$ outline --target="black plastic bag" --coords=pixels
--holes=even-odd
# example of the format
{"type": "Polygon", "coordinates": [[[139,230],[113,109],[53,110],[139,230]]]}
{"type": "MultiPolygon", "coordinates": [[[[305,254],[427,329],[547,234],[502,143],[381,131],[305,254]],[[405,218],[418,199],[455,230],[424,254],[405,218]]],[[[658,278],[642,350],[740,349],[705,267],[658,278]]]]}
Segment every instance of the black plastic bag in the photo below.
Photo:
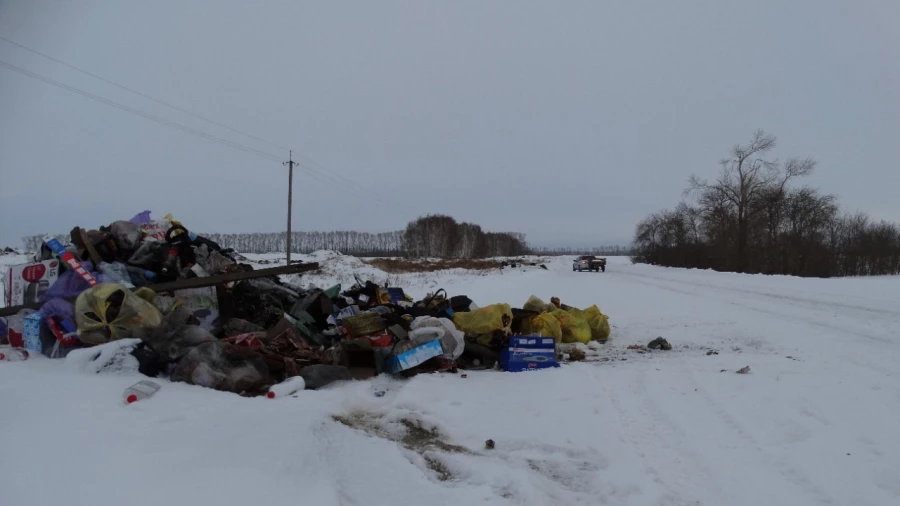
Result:
{"type": "Polygon", "coordinates": [[[223,391],[238,393],[261,393],[264,388],[272,382],[267,364],[259,355],[245,348],[215,341],[195,347],[180,360],[171,376],[171,381],[178,381],[223,391]]]}

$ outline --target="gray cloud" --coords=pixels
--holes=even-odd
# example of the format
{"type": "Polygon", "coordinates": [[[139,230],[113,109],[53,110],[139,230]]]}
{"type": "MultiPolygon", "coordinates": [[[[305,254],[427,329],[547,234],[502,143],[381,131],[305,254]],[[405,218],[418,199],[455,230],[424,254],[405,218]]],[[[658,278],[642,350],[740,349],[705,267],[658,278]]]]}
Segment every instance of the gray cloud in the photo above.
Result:
{"type": "MultiPolygon", "coordinates": [[[[676,204],[689,174],[713,175],[729,147],[761,127],[779,136],[778,156],[809,155],[821,160],[817,174],[808,182],[840,196],[845,208],[871,211],[881,218],[900,219],[895,189],[900,181],[893,151],[900,132],[900,35],[900,6],[893,0],[642,2],[609,1],[529,2],[350,2],[126,1],[66,2],[4,0],[0,5],[0,35],[92,72],[301,153],[364,187],[370,195],[305,172],[295,177],[295,229],[394,230],[421,213],[446,213],[493,229],[522,231],[539,244],[607,244],[628,242],[635,223],[647,213],[676,204]]],[[[148,209],[172,213],[198,231],[273,231],[285,226],[286,175],[282,164],[202,139],[0,68],[0,244],[14,243],[25,234],[66,231],[76,224],[93,227],[148,209]]],[[[141,110],[284,158],[287,152],[203,122],[1,42],[0,60],[141,110]]]]}

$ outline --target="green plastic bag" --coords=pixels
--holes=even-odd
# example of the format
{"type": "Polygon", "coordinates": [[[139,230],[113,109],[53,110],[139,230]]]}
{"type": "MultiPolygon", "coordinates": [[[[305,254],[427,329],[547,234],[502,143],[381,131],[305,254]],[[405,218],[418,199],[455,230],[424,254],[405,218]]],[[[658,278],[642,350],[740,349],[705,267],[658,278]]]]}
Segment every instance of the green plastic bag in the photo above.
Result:
{"type": "Polygon", "coordinates": [[[75,301],[75,316],[79,339],[87,344],[102,344],[124,338],[141,338],[148,330],[158,327],[162,321],[162,316],[159,310],[146,300],[122,285],[108,283],[98,285],[81,293],[75,301]]]}

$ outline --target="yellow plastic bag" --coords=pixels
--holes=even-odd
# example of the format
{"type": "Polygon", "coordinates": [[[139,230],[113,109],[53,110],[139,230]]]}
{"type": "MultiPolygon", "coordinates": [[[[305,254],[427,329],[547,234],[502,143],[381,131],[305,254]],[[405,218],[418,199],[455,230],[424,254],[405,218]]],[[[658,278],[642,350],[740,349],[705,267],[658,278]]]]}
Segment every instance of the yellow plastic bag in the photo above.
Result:
{"type": "Polygon", "coordinates": [[[163,316],[151,303],[135,294],[121,284],[100,284],[81,293],[75,302],[75,317],[80,341],[90,344],[100,344],[124,338],[141,337],[145,331],[160,326],[163,316]]]}
{"type": "Polygon", "coordinates": [[[512,320],[512,312],[509,304],[501,303],[488,306],[469,312],[460,312],[454,313],[452,319],[457,328],[462,331],[468,336],[474,336],[492,333],[499,330],[511,332],[510,327],[512,320]]]}
{"type": "Polygon", "coordinates": [[[523,307],[524,310],[529,311],[540,313],[548,312],[552,312],[558,309],[557,307],[552,304],[548,304],[536,296],[531,295],[523,307]]]}
{"type": "Polygon", "coordinates": [[[591,339],[592,332],[587,320],[580,315],[576,315],[564,310],[558,310],[551,313],[559,322],[562,330],[562,343],[569,343],[579,342],[587,344],[591,339]]]}
{"type": "Polygon", "coordinates": [[[523,323],[523,332],[533,335],[540,335],[544,337],[552,337],[559,343],[562,339],[562,329],[559,321],[550,313],[544,312],[523,323]]]}
{"type": "Polygon", "coordinates": [[[593,305],[584,310],[580,310],[573,308],[568,311],[585,319],[588,323],[591,329],[591,339],[603,342],[609,338],[611,331],[608,316],[602,313],[596,305],[593,305]]]}

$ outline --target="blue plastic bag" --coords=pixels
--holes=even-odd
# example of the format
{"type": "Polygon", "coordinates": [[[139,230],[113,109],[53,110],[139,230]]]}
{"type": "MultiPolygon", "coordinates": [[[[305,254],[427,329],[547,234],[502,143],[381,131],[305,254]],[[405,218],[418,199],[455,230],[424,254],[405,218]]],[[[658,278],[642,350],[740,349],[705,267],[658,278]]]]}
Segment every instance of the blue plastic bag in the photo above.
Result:
{"type": "Polygon", "coordinates": [[[151,222],[152,220],[150,216],[151,212],[152,211],[146,210],[131,218],[129,221],[138,225],[145,225],[151,222]]]}
{"type": "Polygon", "coordinates": [[[61,319],[74,319],[74,305],[71,303],[63,299],[56,298],[48,301],[39,309],[39,313],[44,317],[57,317],[61,319]]]}
{"type": "MultiPolygon", "coordinates": [[[[46,301],[57,298],[68,299],[75,298],[91,286],[77,273],[73,270],[68,270],[60,275],[56,282],[46,291],[40,299],[42,301],[46,301]]],[[[93,265],[90,261],[80,261],[83,267],[94,276],[98,283],[104,283],[115,282],[102,273],[96,273],[93,265]]]]}

